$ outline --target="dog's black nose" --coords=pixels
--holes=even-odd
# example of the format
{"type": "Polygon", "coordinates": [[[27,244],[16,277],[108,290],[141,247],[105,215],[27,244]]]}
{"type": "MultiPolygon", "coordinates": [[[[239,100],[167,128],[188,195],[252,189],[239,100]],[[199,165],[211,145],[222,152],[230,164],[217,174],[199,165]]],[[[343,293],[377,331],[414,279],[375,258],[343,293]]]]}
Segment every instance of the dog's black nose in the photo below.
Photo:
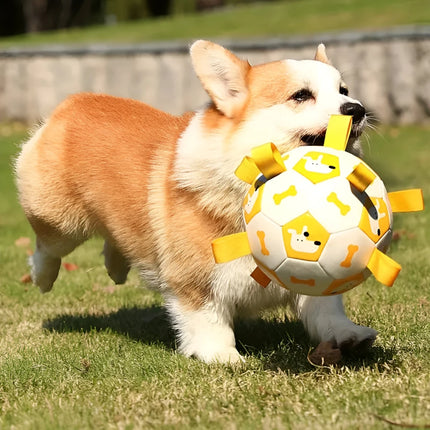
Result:
{"type": "Polygon", "coordinates": [[[340,108],[340,110],[341,114],[346,115],[351,115],[353,118],[353,123],[357,123],[361,121],[364,117],[366,113],[365,109],[361,104],[348,102],[348,103],[343,104],[340,108]]]}

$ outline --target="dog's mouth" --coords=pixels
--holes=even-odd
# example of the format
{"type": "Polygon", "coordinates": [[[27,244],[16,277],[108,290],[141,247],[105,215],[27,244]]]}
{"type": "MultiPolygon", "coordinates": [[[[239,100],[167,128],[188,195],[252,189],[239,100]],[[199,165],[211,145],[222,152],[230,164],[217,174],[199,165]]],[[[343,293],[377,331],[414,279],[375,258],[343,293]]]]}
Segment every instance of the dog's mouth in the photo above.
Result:
{"type": "Polygon", "coordinates": [[[323,146],[325,141],[326,129],[322,132],[317,134],[306,134],[302,136],[301,135],[301,140],[305,145],[310,146],[323,146]]]}
{"type": "MultiPolygon", "coordinates": [[[[309,146],[323,146],[325,141],[326,133],[326,129],[316,134],[305,134],[300,137],[300,139],[303,143],[304,145],[309,146]]],[[[361,133],[361,129],[357,129],[357,130],[353,128],[351,132],[349,137],[349,141],[353,141],[359,137],[361,133]]]]}

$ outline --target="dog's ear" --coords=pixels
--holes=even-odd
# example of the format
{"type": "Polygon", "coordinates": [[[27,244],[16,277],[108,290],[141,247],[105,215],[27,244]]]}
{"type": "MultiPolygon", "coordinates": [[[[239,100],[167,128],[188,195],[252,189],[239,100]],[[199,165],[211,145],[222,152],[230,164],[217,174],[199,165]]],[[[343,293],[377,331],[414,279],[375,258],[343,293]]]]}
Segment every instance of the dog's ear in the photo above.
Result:
{"type": "Polygon", "coordinates": [[[200,40],[191,45],[190,53],[194,69],[203,86],[219,110],[225,115],[230,118],[234,117],[243,107],[248,97],[247,76],[250,67],[249,63],[238,58],[231,52],[219,45],[208,41],[200,40]]]}
{"type": "Polygon", "coordinates": [[[319,61],[329,65],[331,65],[331,63],[327,56],[326,51],[325,45],[321,43],[321,44],[318,45],[314,59],[317,61],[319,61]]]}

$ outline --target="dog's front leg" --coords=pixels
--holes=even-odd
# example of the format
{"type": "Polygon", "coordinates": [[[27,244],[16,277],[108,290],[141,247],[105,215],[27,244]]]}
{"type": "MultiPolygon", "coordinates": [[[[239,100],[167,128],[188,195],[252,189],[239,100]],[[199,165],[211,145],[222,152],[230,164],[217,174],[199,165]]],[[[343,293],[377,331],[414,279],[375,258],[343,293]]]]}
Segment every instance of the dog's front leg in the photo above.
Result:
{"type": "Polygon", "coordinates": [[[225,306],[219,306],[215,301],[209,301],[202,307],[198,309],[188,309],[181,304],[179,300],[175,297],[169,296],[166,300],[166,305],[177,333],[179,343],[178,350],[184,355],[189,357],[193,356],[207,363],[215,362],[226,363],[234,363],[244,361],[235,346],[235,339],[233,329],[233,313],[225,306]]]}
{"type": "Polygon", "coordinates": [[[327,297],[298,296],[296,301],[298,315],[302,321],[312,340],[319,342],[333,342],[341,349],[365,349],[372,345],[378,333],[373,329],[368,327],[357,325],[347,318],[343,306],[342,295],[327,297]]]}

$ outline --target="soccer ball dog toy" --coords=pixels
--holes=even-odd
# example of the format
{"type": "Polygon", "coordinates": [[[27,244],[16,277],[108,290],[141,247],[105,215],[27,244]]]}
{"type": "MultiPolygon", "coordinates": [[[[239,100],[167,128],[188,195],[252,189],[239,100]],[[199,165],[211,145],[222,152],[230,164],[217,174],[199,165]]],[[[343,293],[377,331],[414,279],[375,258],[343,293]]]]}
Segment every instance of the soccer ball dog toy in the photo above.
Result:
{"type": "Polygon", "coordinates": [[[251,253],[257,265],[251,276],[264,287],[273,281],[296,293],[321,296],[341,294],[357,286],[372,274],[383,284],[391,287],[402,267],[385,254],[392,237],[392,213],[418,211],[423,209],[422,190],[416,189],[387,193],[382,181],[371,168],[360,159],[345,151],[351,128],[351,116],[333,115],[330,119],[323,148],[305,146],[294,149],[282,156],[272,143],[253,148],[251,157],[245,157],[234,174],[251,185],[243,203],[243,215],[246,231],[216,239],[211,243],[216,263],[224,263],[251,253]]]}

